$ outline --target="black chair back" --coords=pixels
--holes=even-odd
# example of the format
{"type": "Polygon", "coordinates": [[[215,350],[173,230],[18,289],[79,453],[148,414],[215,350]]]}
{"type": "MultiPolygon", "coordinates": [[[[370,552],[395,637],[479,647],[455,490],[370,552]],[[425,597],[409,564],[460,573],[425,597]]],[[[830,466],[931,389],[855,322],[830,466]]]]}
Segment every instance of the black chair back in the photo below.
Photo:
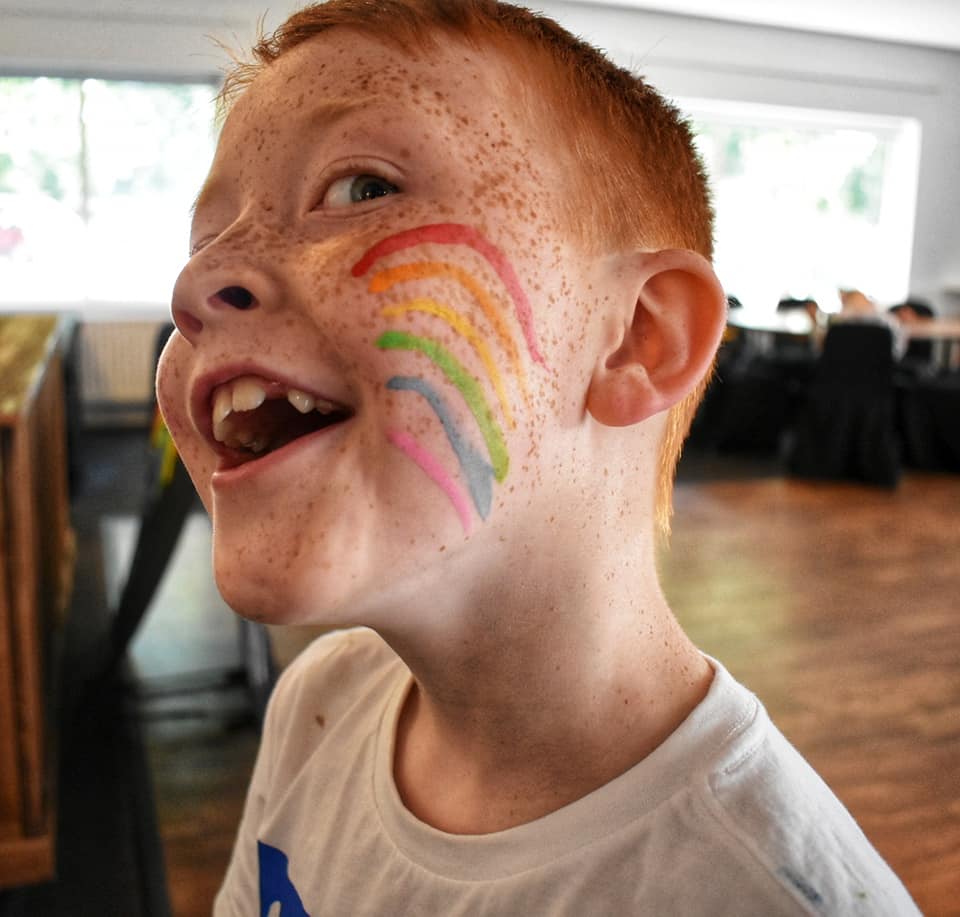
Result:
{"type": "Polygon", "coordinates": [[[835,386],[866,386],[875,391],[879,388],[892,390],[894,365],[892,331],[884,325],[861,322],[839,322],[829,328],[814,373],[814,385],[835,386]]]}
{"type": "MultiPolygon", "coordinates": [[[[910,339],[901,362],[906,371],[920,372],[932,368],[933,358],[933,342],[925,339],[910,339]]],[[[909,299],[902,303],[893,306],[888,310],[891,315],[897,317],[902,313],[909,311],[922,319],[933,319],[937,314],[927,301],[916,299],[909,299]]]]}
{"type": "Polygon", "coordinates": [[[893,377],[892,331],[883,325],[851,322],[836,324],[829,329],[804,406],[799,417],[789,461],[790,472],[802,477],[858,480],[889,487],[896,486],[900,475],[900,448],[896,425],[896,404],[893,377]]]}

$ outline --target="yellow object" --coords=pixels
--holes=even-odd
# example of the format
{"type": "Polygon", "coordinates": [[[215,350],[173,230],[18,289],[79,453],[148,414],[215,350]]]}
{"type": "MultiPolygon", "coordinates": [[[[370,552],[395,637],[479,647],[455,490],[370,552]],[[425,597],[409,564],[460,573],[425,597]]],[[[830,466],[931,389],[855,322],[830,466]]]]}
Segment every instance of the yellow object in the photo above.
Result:
{"type": "Polygon", "coordinates": [[[157,410],[154,417],[150,440],[152,448],[162,452],[159,475],[159,484],[163,489],[172,481],[178,458],[176,448],[159,410],[157,410]]]}

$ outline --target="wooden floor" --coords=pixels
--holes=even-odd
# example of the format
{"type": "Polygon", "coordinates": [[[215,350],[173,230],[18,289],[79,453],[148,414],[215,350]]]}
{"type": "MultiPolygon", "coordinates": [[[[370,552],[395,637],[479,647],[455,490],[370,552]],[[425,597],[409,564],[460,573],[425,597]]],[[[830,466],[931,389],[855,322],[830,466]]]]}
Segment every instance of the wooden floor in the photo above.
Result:
{"type": "Polygon", "coordinates": [[[174,917],[208,917],[228,863],[257,747],[257,734],[254,728],[196,723],[190,726],[165,724],[152,726],[148,731],[148,750],[154,778],[154,791],[167,871],[170,905],[174,917]]]}
{"type": "MultiPolygon", "coordinates": [[[[775,476],[719,478],[702,470],[679,485],[672,550],[662,563],[666,589],[680,618],[702,649],[718,658],[763,700],[775,721],[837,793],[928,915],[960,914],[960,531],[960,477],[907,475],[895,493],[849,485],[800,483],[775,476]]],[[[226,864],[256,746],[255,729],[215,715],[208,721],[161,721],[146,729],[175,917],[206,916],[226,864]]],[[[158,615],[139,641],[139,652],[147,659],[152,640],[168,640],[171,624],[158,615]]],[[[232,653],[236,633],[227,616],[217,613],[223,648],[232,653]]],[[[189,644],[189,623],[199,612],[183,613],[174,626],[189,644]]]]}

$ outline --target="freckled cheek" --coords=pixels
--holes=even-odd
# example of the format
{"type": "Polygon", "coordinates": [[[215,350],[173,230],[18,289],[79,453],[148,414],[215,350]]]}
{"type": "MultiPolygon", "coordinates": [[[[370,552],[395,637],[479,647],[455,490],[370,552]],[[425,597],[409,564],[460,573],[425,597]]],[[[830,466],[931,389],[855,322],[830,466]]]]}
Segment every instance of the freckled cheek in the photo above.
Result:
{"type": "Polygon", "coordinates": [[[168,402],[163,413],[166,425],[176,450],[176,455],[185,467],[202,499],[206,508],[210,510],[209,489],[210,479],[215,469],[208,446],[180,408],[172,402],[168,402]]]}
{"type": "Polygon", "coordinates": [[[189,425],[188,414],[188,395],[189,365],[177,340],[170,340],[159,362],[156,384],[157,401],[168,428],[175,438],[185,434],[189,425]]]}
{"type": "Polygon", "coordinates": [[[213,460],[206,442],[202,436],[194,427],[188,412],[188,398],[184,383],[188,375],[187,370],[167,358],[161,365],[157,388],[157,396],[166,428],[176,450],[176,455],[183,464],[190,476],[208,512],[211,508],[209,483],[214,470],[213,460]]]}
{"type": "MultiPolygon", "coordinates": [[[[383,319],[380,314],[382,305],[366,288],[366,284],[350,276],[349,265],[342,256],[335,259],[315,256],[301,259],[296,268],[303,280],[298,298],[304,302],[303,313],[314,328],[314,333],[338,351],[346,371],[368,379],[377,371],[371,364],[375,359],[377,337],[383,331],[383,319]]],[[[290,318],[288,322],[291,329],[300,328],[299,319],[290,318]]]]}
{"type": "MultiPolygon", "coordinates": [[[[402,430],[424,441],[438,441],[444,433],[437,423],[437,419],[429,404],[423,397],[418,395],[414,386],[417,382],[411,382],[411,388],[392,388],[385,383],[379,396],[382,400],[383,433],[393,430],[402,430]]],[[[422,381],[418,376],[406,375],[402,376],[389,376],[390,381],[400,379],[422,381]]]]}

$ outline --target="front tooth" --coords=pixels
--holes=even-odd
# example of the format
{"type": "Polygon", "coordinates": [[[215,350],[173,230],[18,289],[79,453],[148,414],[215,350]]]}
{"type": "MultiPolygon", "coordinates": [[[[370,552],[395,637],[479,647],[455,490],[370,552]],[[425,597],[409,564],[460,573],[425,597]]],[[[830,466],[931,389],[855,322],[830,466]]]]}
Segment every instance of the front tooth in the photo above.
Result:
{"type": "Polygon", "coordinates": [[[214,405],[213,414],[213,435],[216,440],[223,443],[229,435],[229,426],[228,419],[232,412],[232,397],[229,390],[222,390],[217,393],[214,405]]]}
{"type": "Polygon", "coordinates": [[[336,411],[338,408],[336,404],[325,399],[320,398],[315,400],[314,409],[321,413],[326,414],[336,411]]]}
{"type": "Polygon", "coordinates": [[[232,387],[232,410],[237,411],[250,411],[256,409],[264,402],[266,395],[264,388],[255,380],[248,377],[235,381],[232,387]]]}
{"type": "Polygon", "coordinates": [[[216,393],[213,408],[213,419],[215,426],[221,424],[230,414],[233,410],[233,397],[230,388],[219,388],[216,393]]]}
{"type": "Polygon", "coordinates": [[[288,400],[300,413],[305,414],[313,410],[317,403],[315,398],[310,394],[294,389],[290,389],[287,396],[288,400]]]}

